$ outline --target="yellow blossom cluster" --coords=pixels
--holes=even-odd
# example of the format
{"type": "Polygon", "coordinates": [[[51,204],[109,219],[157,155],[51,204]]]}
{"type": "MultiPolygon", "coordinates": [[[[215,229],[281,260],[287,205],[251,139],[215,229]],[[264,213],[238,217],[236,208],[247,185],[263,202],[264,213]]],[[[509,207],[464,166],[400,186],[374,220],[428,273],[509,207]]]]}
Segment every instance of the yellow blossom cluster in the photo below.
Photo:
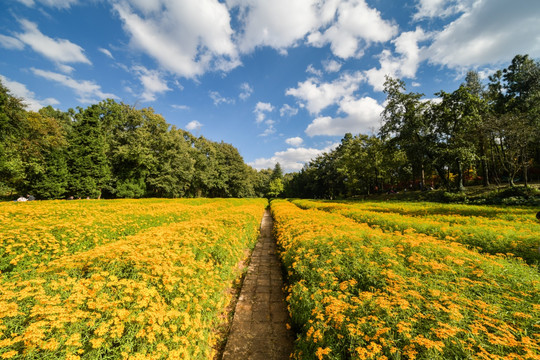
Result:
{"type": "Polygon", "coordinates": [[[288,284],[288,305],[293,327],[299,333],[292,359],[531,359],[540,359],[540,275],[537,268],[516,258],[479,253],[454,241],[442,241],[436,237],[412,231],[393,231],[363,223],[338,212],[329,210],[328,206],[339,208],[343,205],[312,201],[309,209],[300,201],[273,200],[271,204],[280,256],[287,272],[288,284]]]}
{"type": "Polygon", "coordinates": [[[408,232],[413,231],[433,236],[443,240],[458,242],[490,254],[501,254],[520,257],[531,264],[538,264],[540,260],[540,225],[535,217],[536,211],[531,208],[500,208],[484,206],[485,214],[481,210],[482,206],[473,206],[468,210],[465,205],[447,205],[423,203],[423,209],[419,204],[409,203],[317,202],[306,200],[297,200],[293,202],[303,208],[311,208],[338,213],[360,222],[379,227],[388,231],[408,232]]]}
{"type": "Polygon", "coordinates": [[[20,203],[8,202],[0,203],[0,274],[16,273],[31,270],[52,260],[114,241],[126,236],[135,234],[148,228],[191,219],[208,210],[222,205],[213,203],[210,199],[185,199],[180,203],[165,199],[145,199],[141,200],[109,200],[39,201],[20,203]]]}
{"type": "MultiPolygon", "coordinates": [[[[229,289],[240,275],[237,264],[245,258],[245,250],[254,246],[266,200],[217,199],[181,200],[128,200],[104,202],[90,201],[68,206],[84,208],[96,223],[107,224],[107,220],[133,230],[127,237],[121,232],[99,233],[98,225],[90,223],[88,218],[81,218],[82,228],[92,229],[92,237],[103,235],[103,239],[91,239],[94,245],[51,255],[51,260],[27,269],[0,274],[0,359],[210,359],[214,356],[220,323],[226,318],[224,312],[231,299],[229,289]],[[142,226],[136,229],[138,218],[142,226]],[[122,215],[131,219],[122,221],[122,215]]],[[[31,209],[36,216],[26,220],[30,227],[43,230],[43,237],[47,237],[66,220],[58,216],[56,226],[51,212],[62,214],[55,202],[36,202],[31,209]]],[[[7,217],[15,221],[19,217],[13,209],[7,217]]],[[[39,243],[38,231],[32,233],[39,243]]],[[[69,244],[78,241],[69,239],[69,244]]]]}

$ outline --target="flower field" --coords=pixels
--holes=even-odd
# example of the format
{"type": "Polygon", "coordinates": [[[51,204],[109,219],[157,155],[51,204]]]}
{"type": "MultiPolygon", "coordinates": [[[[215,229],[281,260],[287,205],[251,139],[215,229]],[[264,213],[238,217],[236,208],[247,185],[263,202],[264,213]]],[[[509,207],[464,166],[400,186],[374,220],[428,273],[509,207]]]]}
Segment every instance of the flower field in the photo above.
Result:
{"type": "Polygon", "coordinates": [[[414,231],[436,237],[440,239],[457,242],[476,248],[480,251],[492,254],[511,254],[522,258],[529,263],[537,265],[540,261],[540,223],[535,219],[535,209],[519,208],[502,208],[481,206],[402,203],[372,203],[356,202],[346,203],[318,202],[307,200],[295,200],[294,203],[303,208],[311,208],[338,213],[363,223],[379,227],[387,231],[414,231]]]}
{"type": "Polygon", "coordinates": [[[261,218],[267,201],[263,199],[244,200],[232,199],[60,201],[0,204],[1,261],[0,286],[0,359],[212,359],[217,338],[216,330],[224,318],[224,312],[232,297],[227,290],[240,275],[237,265],[245,256],[245,250],[255,245],[261,218]]]}
{"type": "MultiPolygon", "coordinates": [[[[302,200],[294,201],[274,200],[271,205],[275,223],[275,234],[281,250],[280,256],[288,274],[288,301],[294,330],[298,333],[293,359],[540,359],[540,274],[537,267],[513,256],[489,254],[489,248],[472,249],[467,238],[476,221],[487,232],[490,228],[504,236],[500,243],[512,238],[510,233],[525,234],[523,242],[535,240],[530,236],[536,228],[519,209],[491,209],[492,214],[480,215],[481,208],[462,208],[462,213],[452,210],[433,210],[401,204],[400,211],[385,210],[373,204],[370,209],[363,209],[363,203],[339,204],[302,200]],[[413,227],[415,220],[422,224],[426,222],[424,215],[440,227],[458,228],[460,231],[442,236],[413,227]],[[363,217],[364,211],[374,218],[376,213],[382,217],[367,224],[363,217]],[[517,221],[504,233],[504,224],[517,221]],[[402,222],[397,226],[392,225],[392,218],[402,222]],[[448,221],[450,217],[457,219],[450,226],[448,221]],[[411,226],[406,227],[404,216],[411,226]]],[[[518,252],[508,241],[510,247],[503,252],[518,252]]]]}

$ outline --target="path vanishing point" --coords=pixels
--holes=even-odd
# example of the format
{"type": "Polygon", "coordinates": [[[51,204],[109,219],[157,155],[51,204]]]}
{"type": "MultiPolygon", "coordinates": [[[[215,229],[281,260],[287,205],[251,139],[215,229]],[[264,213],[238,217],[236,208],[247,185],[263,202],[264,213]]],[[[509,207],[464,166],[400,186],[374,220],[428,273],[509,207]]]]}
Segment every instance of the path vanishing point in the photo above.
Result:
{"type": "Polygon", "coordinates": [[[253,251],[249,267],[238,299],[230,332],[222,360],[282,360],[289,359],[293,344],[294,338],[292,331],[287,329],[286,325],[289,320],[283,287],[283,280],[280,261],[277,252],[277,246],[272,234],[273,222],[269,209],[264,214],[261,224],[261,232],[258,242],[253,251]]]}

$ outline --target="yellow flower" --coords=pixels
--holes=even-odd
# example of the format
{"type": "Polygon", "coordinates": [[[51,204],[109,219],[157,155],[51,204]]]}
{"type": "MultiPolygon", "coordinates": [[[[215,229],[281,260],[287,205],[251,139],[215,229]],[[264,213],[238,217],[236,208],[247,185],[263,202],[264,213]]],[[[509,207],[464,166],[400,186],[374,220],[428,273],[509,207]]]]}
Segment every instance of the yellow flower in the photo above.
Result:
{"type": "Polygon", "coordinates": [[[14,350],[10,350],[12,351],[9,351],[1,355],[2,359],[8,359],[13,357],[18,354],[18,351],[14,350]]]}
{"type": "Polygon", "coordinates": [[[92,345],[92,348],[99,348],[103,344],[104,340],[103,338],[93,338],[95,339],[91,339],[90,341],[92,345]]]}
{"type": "Polygon", "coordinates": [[[318,360],[322,360],[324,356],[325,355],[329,354],[331,351],[331,349],[327,347],[328,348],[324,348],[318,347],[316,353],[316,357],[317,355],[318,360]]]}

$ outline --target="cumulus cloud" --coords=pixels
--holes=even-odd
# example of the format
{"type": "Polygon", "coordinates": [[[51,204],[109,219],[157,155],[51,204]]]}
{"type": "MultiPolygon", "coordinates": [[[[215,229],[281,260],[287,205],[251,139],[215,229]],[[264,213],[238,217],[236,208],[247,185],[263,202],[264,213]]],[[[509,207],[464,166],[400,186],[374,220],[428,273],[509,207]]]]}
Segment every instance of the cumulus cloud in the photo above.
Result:
{"type": "Polygon", "coordinates": [[[358,90],[360,83],[364,80],[364,76],[359,72],[350,74],[346,73],[341,75],[339,78],[331,82],[323,82],[316,78],[311,78],[298,84],[297,88],[290,88],[286,90],[286,95],[290,95],[295,97],[307,107],[308,111],[312,114],[317,114],[322,110],[331,105],[336,104],[340,100],[347,96],[352,96],[353,93],[358,90]]]}
{"type": "Polygon", "coordinates": [[[250,97],[253,92],[253,88],[251,87],[249,83],[245,82],[240,85],[241,92],[239,95],[239,97],[240,99],[245,101],[246,100],[250,97]]]}
{"type": "Polygon", "coordinates": [[[327,61],[323,61],[323,66],[326,72],[330,73],[337,72],[341,69],[342,64],[339,62],[335,60],[325,60],[327,61]]]}
{"type": "Polygon", "coordinates": [[[256,123],[261,123],[265,120],[266,116],[266,113],[272,112],[274,110],[274,106],[269,103],[259,102],[258,102],[255,107],[254,111],[253,111],[256,115],[256,123]]]}
{"type": "Polygon", "coordinates": [[[209,95],[211,99],[212,99],[215,106],[219,106],[221,104],[234,104],[235,102],[235,100],[231,98],[229,98],[222,96],[219,92],[215,91],[209,91],[209,95]]]}
{"type": "MultiPolygon", "coordinates": [[[[540,22],[537,17],[540,12],[540,2],[535,0],[524,0],[518,5],[510,1],[499,0],[482,1],[478,0],[466,8],[460,17],[448,25],[440,32],[436,34],[432,43],[427,50],[425,56],[433,63],[447,66],[451,68],[469,68],[481,65],[492,64],[508,61],[517,54],[528,54],[534,57],[540,56],[540,43],[538,34],[540,33],[540,22]]],[[[460,4],[467,5],[466,1],[460,4]]]]}
{"type": "Polygon", "coordinates": [[[329,27],[323,31],[315,31],[308,36],[308,43],[320,47],[329,44],[332,51],[338,57],[345,59],[352,57],[361,57],[366,47],[375,42],[385,42],[391,39],[397,32],[397,26],[389,21],[383,19],[379,11],[369,7],[364,0],[340,1],[337,10],[337,20],[329,27]]]}
{"type": "Polygon", "coordinates": [[[82,103],[95,103],[107,98],[118,99],[116,95],[110,93],[106,93],[102,91],[100,86],[93,81],[83,80],[77,80],[66,75],[44,70],[33,68],[30,70],[36,75],[41,77],[58,83],[73,90],[78,95],[78,100],[82,103]]]}
{"type": "Polygon", "coordinates": [[[345,114],[345,116],[339,117],[335,117],[325,116],[314,119],[311,124],[310,123],[304,132],[310,137],[318,135],[329,135],[334,136],[339,135],[343,135],[348,132],[355,134],[369,132],[377,129],[380,124],[380,115],[384,109],[376,100],[370,97],[364,97],[359,99],[347,98],[340,102],[340,112],[345,114]]]}
{"type": "Polygon", "coordinates": [[[341,1],[331,0],[284,0],[264,1],[242,0],[226,0],[228,6],[237,12],[240,29],[237,40],[240,51],[244,53],[248,53],[261,46],[269,46],[284,54],[288,48],[304,43],[319,47],[329,44],[334,55],[344,58],[361,56],[365,48],[375,42],[382,42],[390,40],[397,31],[397,26],[388,21],[382,19],[380,12],[368,6],[365,0],[345,0],[341,1]]]}
{"type": "Polygon", "coordinates": [[[203,125],[203,124],[196,120],[193,120],[186,125],[186,129],[189,131],[195,131],[200,129],[203,125]]]}
{"type": "Polygon", "coordinates": [[[275,152],[273,156],[269,158],[259,158],[252,162],[248,163],[251,166],[257,169],[273,168],[278,161],[285,172],[292,172],[301,170],[304,164],[324,153],[332,150],[336,148],[338,144],[334,143],[322,149],[299,147],[293,148],[289,148],[283,151],[275,152]]]}
{"type": "Polygon", "coordinates": [[[287,138],[285,141],[287,144],[295,147],[299,147],[303,142],[303,139],[300,137],[293,137],[291,138],[287,138]]]}
{"type": "Polygon", "coordinates": [[[29,46],[36,52],[53,61],[60,64],[67,63],[82,63],[91,64],[90,60],[85,56],[83,48],[65,39],[54,39],[45,35],[39,31],[37,24],[27,20],[23,19],[19,21],[23,29],[23,33],[18,33],[11,37],[3,35],[0,41],[4,47],[21,50],[25,47],[20,45],[23,44],[29,46]]]}
{"type": "Polygon", "coordinates": [[[154,59],[165,69],[177,75],[192,78],[202,74],[208,70],[229,71],[240,64],[236,48],[232,40],[233,31],[230,25],[230,16],[226,5],[216,0],[163,0],[156,2],[119,0],[112,6],[122,21],[124,29],[131,37],[131,43],[134,47],[143,51],[154,59]]]}
{"type": "Polygon", "coordinates": [[[266,120],[265,123],[266,127],[264,131],[263,132],[259,134],[259,136],[264,137],[271,135],[277,132],[274,126],[275,122],[272,120],[266,120]]]}
{"type": "Polygon", "coordinates": [[[322,75],[322,71],[318,69],[317,69],[312,65],[314,64],[309,64],[306,70],[306,72],[313,75],[317,77],[321,77],[322,75]]]}
{"type": "Polygon", "coordinates": [[[285,104],[281,107],[280,112],[280,116],[282,117],[286,117],[284,116],[290,117],[295,116],[298,112],[298,108],[293,107],[287,104],[285,104]]]}
{"type": "Polygon", "coordinates": [[[240,31],[238,37],[238,45],[241,52],[246,53],[253,51],[256,47],[267,46],[278,49],[285,49],[295,45],[304,38],[306,34],[319,27],[321,22],[320,17],[319,0],[283,0],[263,1],[241,0],[227,0],[227,5],[232,9],[237,9],[239,15],[240,31]]]}
{"type": "Polygon", "coordinates": [[[1,75],[0,76],[0,80],[2,81],[3,85],[7,87],[14,96],[23,99],[23,103],[28,107],[28,110],[37,111],[43,107],[50,105],[56,105],[60,103],[54,98],[48,98],[41,100],[36,98],[35,93],[31,91],[23,84],[9,79],[1,75]]]}
{"type": "Polygon", "coordinates": [[[149,70],[142,66],[134,66],[133,70],[138,77],[140,82],[143,86],[143,91],[141,95],[141,100],[146,102],[151,101],[156,101],[156,94],[161,94],[167,91],[171,90],[168,86],[166,81],[162,78],[162,74],[158,71],[154,70],[149,70]]]}
{"type": "Polygon", "coordinates": [[[428,35],[418,26],[415,31],[404,32],[391,42],[395,45],[395,52],[400,55],[395,55],[389,50],[383,50],[379,58],[380,68],[373,68],[365,72],[369,84],[377,91],[382,91],[384,87],[385,76],[412,78],[416,77],[416,72],[420,63],[423,59],[421,53],[422,49],[419,47],[418,43],[428,38],[428,35]]]}

